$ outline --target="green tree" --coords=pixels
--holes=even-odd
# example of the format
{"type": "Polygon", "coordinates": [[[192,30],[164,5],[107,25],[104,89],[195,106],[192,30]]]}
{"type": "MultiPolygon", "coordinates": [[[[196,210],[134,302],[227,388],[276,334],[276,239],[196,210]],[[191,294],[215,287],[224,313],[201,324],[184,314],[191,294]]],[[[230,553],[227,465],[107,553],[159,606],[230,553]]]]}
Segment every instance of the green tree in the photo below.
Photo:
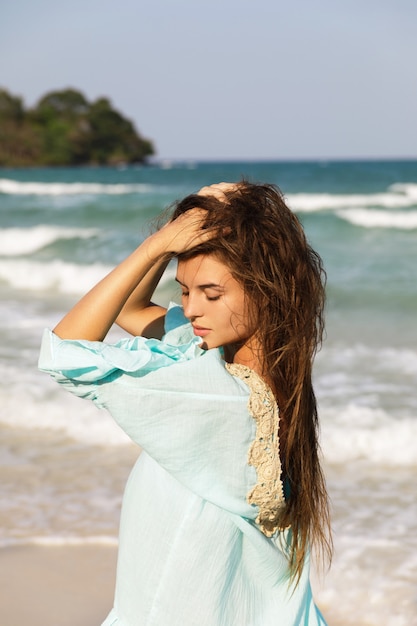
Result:
{"type": "Polygon", "coordinates": [[[0,166],[14,165],[21,166],[30,165],[38,161],[41,153],[41,140],[39,135],[27,120],[21,97],[12,96],[6,89],[0,89],[0,166]]]}
{"type": "Polygon", "coordinates": [[[59,91],[53,91],[48,93],[40,99],[36,107],[33,112],[35,116],[38,120],[45,120],[59,118],[63,118],[71,120],[87,114],[89,108],[89,104],[82,93],[73,89],[66,89],[59,91]]]}
{"type": "Polygon", "coordinates": [[[52,91],[43,96],[32,110],[25,111],[21,98],[10,95],[5,89],[0,89],[0,165],[76,165],[93,163],[106,164],[141,162],[154,153],[153,146],[150,141],[141,137],[131,122],[115,109],[107,98],[101,98],[90,104],[82,93],[71,88],[58,91],[52,91]]]}
{"type": "Polygon", "coordinates": [[[10,94],[4,89],[0,89],[0,122],[6,121],[18,123],[22,121],[24,117],[24,110],[21,98],[15,97],[10,94]]]}
{"type": "Polygon", "coordinates": [[[132,162],[141,161],[147,156],[153,154],[152,146],[137,134],[132,123],[126,119],[117,111],[113,109],[109,100],[105,98],[100,98],[91,105],[87,119],[90,126],[91,145],[91,157],[93,161],[100,163],[114,163],[122,161],[132,162]]]}
{"type": "Polygon", "coordinates": [[[73,145],[74,127],[85,117],[88,112],[89,105],[82,93],[73,89],[66,89],[61,91],[53,91],[48,93],[40,99],[36,106],[30,113],[34,126],[39,130],[42,137],[42,162],[47,165],[72,165],[88,161],[88,155],[83,153],[80,158],[77,152],[77,147],[73,145]]]}

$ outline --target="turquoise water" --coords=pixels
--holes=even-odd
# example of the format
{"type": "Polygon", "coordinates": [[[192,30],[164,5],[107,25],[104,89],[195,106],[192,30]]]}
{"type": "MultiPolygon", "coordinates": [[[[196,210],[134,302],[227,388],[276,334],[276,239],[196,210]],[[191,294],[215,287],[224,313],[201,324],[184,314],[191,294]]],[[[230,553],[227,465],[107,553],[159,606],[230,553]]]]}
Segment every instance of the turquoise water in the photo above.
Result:
{"type": "MultiPolygon", "coordinates": [[[[310,241],[323,258],[328,275],[327,338],[316,362],[315,381],[322,422],[322,445],[334,511],[336,554],[334,565],[317,594],[326,614],[347,624],[412,624],[417,612],[414,588],[417,573],[417,505],[412,483],[417,464],[417,181],[417,161],[355,162],[227,163],[165,163],[151,167],[0,170],[0,317],[1,426],[0,467],[3,485],[1,546],[19,542],[116,541],[122,487],[136,453],[108,417],[78,399],[65,396],[35,367],[42,327],[53,326],[73,302],[144,239],[157,215],[173,201],[210,183],[245,178],[277,184],[303,223],[310,241]]],[[[176,296],[172,267],[162,282],[158,297],[164,302],[176,296]]]]}

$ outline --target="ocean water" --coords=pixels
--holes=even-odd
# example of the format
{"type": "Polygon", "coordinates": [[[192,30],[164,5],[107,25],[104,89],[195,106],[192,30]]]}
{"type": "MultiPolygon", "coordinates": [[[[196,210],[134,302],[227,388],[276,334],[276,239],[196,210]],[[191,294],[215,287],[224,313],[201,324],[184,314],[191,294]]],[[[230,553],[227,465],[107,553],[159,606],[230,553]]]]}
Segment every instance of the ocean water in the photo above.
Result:
{"type": "MultiPolygon", "coordinates": [[[[321,416],[321,441],[333,513],[335,555],[330,572],[315,577],[316,598],[331,625],[410,626],[417,623],[417,394],[417,161],[348,162],[234,163],[164,163],[152,167],[0,170],[0,473],[2,486],[0,504],[0,547],[15,544],[116,543],[122,490],[138,452],[107,414],[59,389],[36,365],[42,329],[54,326],[70,305],[144,239],[158,214],[171,202],[209,183],[242,178],[278,184],[304,225],[310,241],[323,258],[328,273],[327,337],[315,363],[315,384],[321,416]]],[[[157,292],[162,304],[178,296],[171,267],[157,292]]],[[[122,333],[115,328],[108,339],[117,339],[122,333]]]]}

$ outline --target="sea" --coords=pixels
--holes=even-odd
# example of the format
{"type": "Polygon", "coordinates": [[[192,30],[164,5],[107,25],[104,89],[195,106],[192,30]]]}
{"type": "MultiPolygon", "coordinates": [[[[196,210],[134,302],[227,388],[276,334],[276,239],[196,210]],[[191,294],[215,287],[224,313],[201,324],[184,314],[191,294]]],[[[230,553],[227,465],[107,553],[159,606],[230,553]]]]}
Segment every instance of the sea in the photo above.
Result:
{"type": "MultiPolygon", "coordinates": [[[[315,362],[314,381],[321,421],[321,447],[331,502],[335,552],[330,569],[313,575],[315,597],[330,625],[361,626],[413,626],[417,621],[417,160],[348,161],[230,162],[163,161],[146,166],[0,170],[0,550],[13,545],[116,545],[122,494],[127,477],[139,451],[116,426],[109,415],[86,401],[70,396],[36,368],[43,328],[53,327],[78,298],[134,249],[155,226],[156,217],[174,201],[213,182],[247,180],[277,184],[304,226],[309,241],[322,257],[327,271],[326,338],[315,362]]],[[[155,296],[162,305],[180,296],[173,280],[175,268],[170,266],[155,296]]],[[[123,333],[115,327],[107,341],[117,340],[123,333]]]]}

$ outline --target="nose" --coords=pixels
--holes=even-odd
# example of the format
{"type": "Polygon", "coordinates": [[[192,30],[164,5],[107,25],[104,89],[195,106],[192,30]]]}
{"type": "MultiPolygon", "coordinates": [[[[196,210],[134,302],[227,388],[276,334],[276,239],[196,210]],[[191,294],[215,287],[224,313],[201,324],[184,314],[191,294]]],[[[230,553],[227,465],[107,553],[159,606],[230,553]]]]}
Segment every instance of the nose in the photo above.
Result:
{"type": "Polygon", "coordinates": [[[183,298],[183,308],[185,317],[192,321],[201,316],[201,314],[198,295],[190,292],[187,296],[183,298]]]}

